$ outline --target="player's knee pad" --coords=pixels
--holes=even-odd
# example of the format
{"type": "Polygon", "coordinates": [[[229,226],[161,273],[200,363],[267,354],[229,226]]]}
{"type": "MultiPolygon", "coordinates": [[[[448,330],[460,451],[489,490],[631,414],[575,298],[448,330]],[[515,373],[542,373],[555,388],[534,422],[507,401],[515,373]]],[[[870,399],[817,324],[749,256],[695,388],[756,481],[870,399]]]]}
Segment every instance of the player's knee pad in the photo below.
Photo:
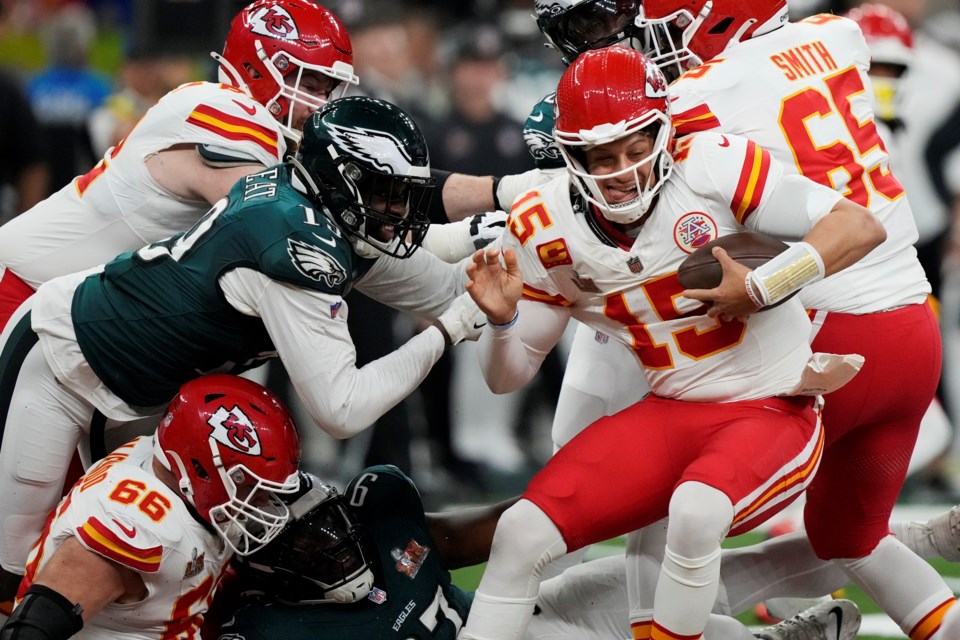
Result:
{"type": "Polygon", "coordinates": [[[667,535],[667,544],[675,553],[688,557],[700,557],[712,552],[726,535],[730,527],[734,513],[733,503],[723,492],[700,482],[685,482],[676,489],[670,501],[667,535]]]}
{"type": "Polygon", "coordinates": [[[81,630],[83,626],[82,607],[72,603],[59,593],[43,585],[33,585],[29,589],[6,623],[0,631],[0,640],[56,640],[69,638],[81,630]]]}
{"type": "Polygon", "coordinates": [[[544,567],[552,561],[564,555],[567,549],[565,541],[556,526],[540,508],[528,500],[521,500],[505,512],[499,521],[493,543],[491,556],[496,555],[504,574],[513,573],[517,576],[529,576],[533,584],[538,584],[544,567]]]}

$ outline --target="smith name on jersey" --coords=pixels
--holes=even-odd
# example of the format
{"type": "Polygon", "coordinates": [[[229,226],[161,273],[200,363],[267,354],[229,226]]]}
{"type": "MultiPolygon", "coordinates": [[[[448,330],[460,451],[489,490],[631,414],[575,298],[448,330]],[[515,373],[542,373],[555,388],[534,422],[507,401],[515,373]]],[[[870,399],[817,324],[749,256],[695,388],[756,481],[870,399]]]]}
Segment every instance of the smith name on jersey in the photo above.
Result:
{"type": "MultiPolygon", "coordinates": [[[[681,261],[700,246],[720,236],[753,228],[768,212],[769,195],[784,174],[777,163],[755,143],[739,137],[711,133],[688,137],[677,147],[673,172],[635,240],[615,231],[599,214],[588,213],[565,175],[520,198],[511,211],[503,244],[516,250],[524,281],[523,298],[568,308],[574,318],[631,346],[642,364],[652,391],[664,397],[700,401],[728,401],[753,399],[783,394],[794,388],[811,353],[809,346],[809,320],[795,299],[743,321],[707,318],[705,305],[682,297],[676,271],[681,261]]],[[[840,196],[809,181],[808,191],[818,193],[827,213],[840,196]]]]}
{"type": "Polygon", "coordinates": [[[52,513],[42,536],[29,555],[25,578],[20,591],[22,595],[62,543],[73,536],[86,549],[140,575],[146,589],[145,598],[137,602],[109,604],[88,621],[74,638],[85,639],[120,637],[131,640],[160,640],[164,638],[199,639],[199,629],[230,554],[220,537],[191,515],[181,497],[147,470],[153,459],[154,446],[152,437],[141,437],[117,449],[93,467],[80,479],[52,513]]]}
{"type": "Polygon", "coordinates": [[[826,13],[795,23],[788,23],[760,38],[749,40],[683,75],[671,87],[673,120],[679,136],[711,129],[746,136],[771,153],[788,173],[803,175],[842,194],[874,212],[887,231],[887,240],[857,263],[820,282],[808,286],[798,295],[806,308],[861,314],[924,301],[930,290],[913,246],[919,235],[903,188],[889,170],[889,156],[873,121],[868,73],[870,53],[856,22],[826,13]]]}

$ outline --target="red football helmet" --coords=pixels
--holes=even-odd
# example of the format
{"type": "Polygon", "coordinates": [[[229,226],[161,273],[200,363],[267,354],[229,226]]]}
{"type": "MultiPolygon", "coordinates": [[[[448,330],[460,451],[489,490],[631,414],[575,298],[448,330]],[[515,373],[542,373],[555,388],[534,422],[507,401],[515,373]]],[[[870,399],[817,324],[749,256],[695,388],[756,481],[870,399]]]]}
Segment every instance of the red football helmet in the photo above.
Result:
{"type": "Polygon", "coordinates": [[[298,469],[300,453],[299,436],[289,412],[273,393],[256,383],[231,375],[216,374],[200,377],[184,384],[170,405],[156,433],[154,453],[163,466],[172,472],[186,501],[217,530],[229,546],[239,555],[246,555],[259,549],[279,533],[289,518],[289,512],[277,494],[296,492],[299,486],[298,469]]]}
{"type": "Polygon", "coordinates": [[[645,44],[648,54],[659,66],[670,69],[670,75],[693,68],[719,55],[732,43],[740,42],[775,29],[787,21],[787,0],[643,0],[636,24],[646,30],[645,44]]]}
{"type": "Polygon", "coordinates": [[[257,0],[242,10],[232,21],[222,55],[212,54],[220,64],[220,82],[247,89],[280,122],[286,136],[299,142],[300,134],[293,124],[293,106],[300,102],[315,111],[329,100],[342,96],[349,84],[359,84],[353,69],[352,45],[345,28],[338,18],[325,8],[308,0],[257,0]],[[330,92],[323,98],[300,88],[304,71],[314,71],[329,77],[331,81],[330,92]]]}
{"type": "Polygon", "coordinates": [[[888,124],[896,128],[903,102],[903,77],[912,62],[913,52],[913,37],[911,28],[903,15],[887,6],[878,4],[865,4],[846,12],[845,17],[853,20],[859,25],[870,51],[871,61],[870,76],[876,116],[888,124]]]}
{"type": "Polygon", "coordinates": [[[879,4],[864,4],[848,11],[845,16],[858,24],[869,47],[873,62],[895,65],[909,66],[913,56],[913,36],[912,31],[905,17],[901,14],[888,6],[879,4]]]}
{"type": "Polygon", "coordinates": [[[577,186],[583,197],[599,208],[605,218],[617,223],[628,224],[637,220],[649,209],[653,199],[672,171],[673,163],[669,149],[673,136],[667,93],[667,82],[659,68],[643,53],[619,45],[582,53],[563,74],[557,90],[557,115],[554,136],[577,186]],[[651,153],[627,168],[613,173],[599,175],[589,174],[584,151],[588,147],[610,143],[640,131],[648,133],[654,142],[651,153]],[[598,180],[606,180],[631,172],[636,182],[638,197],[628,202],[614,205],[607,204],[598,180]],[[643,185],[636,169],[650,162],[653,168],[643,185]]]}

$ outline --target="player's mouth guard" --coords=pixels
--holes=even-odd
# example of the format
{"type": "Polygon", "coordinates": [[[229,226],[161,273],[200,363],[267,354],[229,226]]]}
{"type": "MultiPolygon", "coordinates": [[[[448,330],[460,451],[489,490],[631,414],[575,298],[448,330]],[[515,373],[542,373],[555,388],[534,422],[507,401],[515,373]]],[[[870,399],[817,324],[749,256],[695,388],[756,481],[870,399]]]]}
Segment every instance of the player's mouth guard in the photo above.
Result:
{"type": "Polygon", "coordinates": [[[823,280],[825,273],[823,261],[816,249],[806,242],[798,242],[748,274],[747,279],[748,289],[753,286],[763,306],[773,305],[797,290],[811,283],[823,280]]]}

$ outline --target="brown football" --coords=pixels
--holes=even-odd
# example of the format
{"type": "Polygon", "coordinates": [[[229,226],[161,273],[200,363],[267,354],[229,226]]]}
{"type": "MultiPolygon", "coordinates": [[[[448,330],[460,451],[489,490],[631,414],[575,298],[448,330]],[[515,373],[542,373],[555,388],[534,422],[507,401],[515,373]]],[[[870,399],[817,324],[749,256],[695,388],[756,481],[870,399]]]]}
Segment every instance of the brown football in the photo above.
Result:
{"type": "Polygon", "coordinates": [[[751,232],[740,232],[719,237],[699,248],[682,261],[678,270],[678,278],[681,285],[688,289],[709,289],[718,286],[722,278],[722,268],[712,254],[712,247],[722,247],[733,259],[747,267],[753,269],[765,263],[788,248],[787,244],[780,240],[763,234],[751,232]]]}

